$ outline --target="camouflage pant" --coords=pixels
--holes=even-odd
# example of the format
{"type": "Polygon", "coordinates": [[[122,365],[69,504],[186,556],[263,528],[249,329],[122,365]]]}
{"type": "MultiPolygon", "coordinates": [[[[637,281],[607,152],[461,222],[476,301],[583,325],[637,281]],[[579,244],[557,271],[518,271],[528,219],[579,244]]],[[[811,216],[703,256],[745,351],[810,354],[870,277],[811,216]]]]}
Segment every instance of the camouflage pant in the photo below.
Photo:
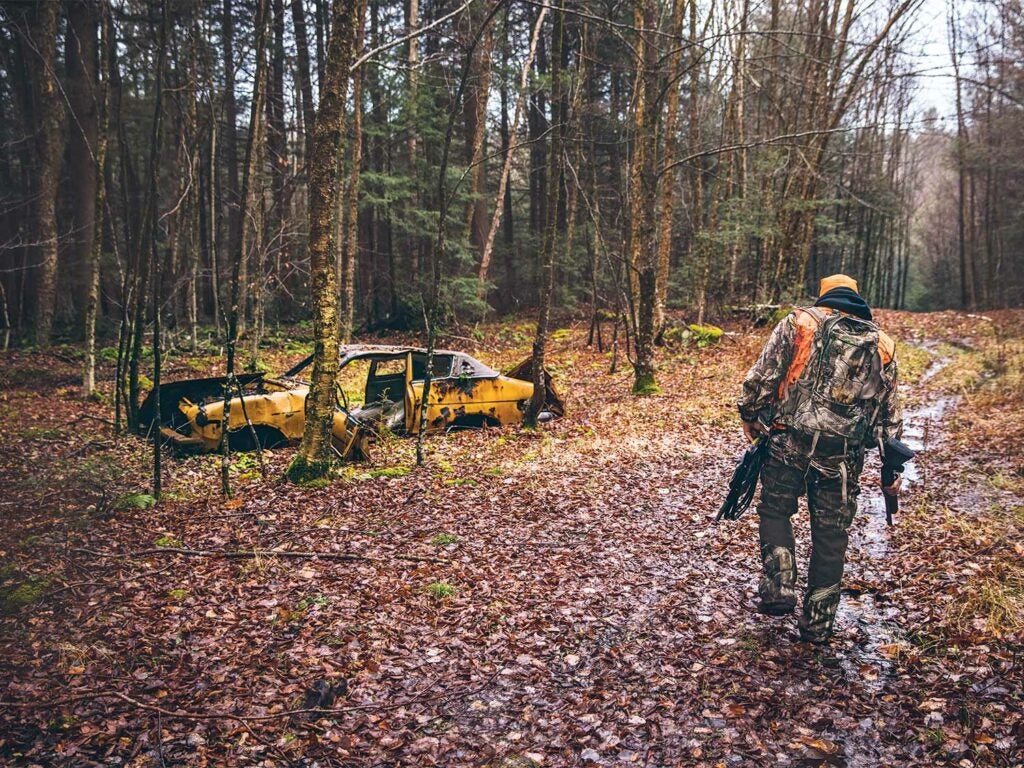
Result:
{"type": "Polygon", "coordinates": [[[801,637],[821,643],[829,638],[838,607],[848,539],[848,529],[855,515],[859,490],[858,478],[863,464],[863,456],[849,460],[845,470],[822,472],[812,466],[791,466],[773,456],[767,460],[762,470],[761,500],[758,507],[760,543],[763,573],[759,588],[762,605],[778,610],[795,607],[797,602],[795,544],[791,518],[797,511],[799,496],[807,494],[811,520],[812,550],[800,624],[801,637]]]}

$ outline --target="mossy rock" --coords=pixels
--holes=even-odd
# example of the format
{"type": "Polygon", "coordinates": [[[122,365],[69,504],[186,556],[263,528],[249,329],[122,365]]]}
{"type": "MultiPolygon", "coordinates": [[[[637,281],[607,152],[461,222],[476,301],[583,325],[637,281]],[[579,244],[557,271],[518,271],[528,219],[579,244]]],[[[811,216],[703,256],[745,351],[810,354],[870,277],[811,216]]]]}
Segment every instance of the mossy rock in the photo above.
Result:
{"type": "Polygon", "coordinates": [[[703,325],[691,324],[688,327],[699,348],[718,344],[725,333],[721,328],[707,324],[703,325]]]}
{"type": "Polygon", "coordinates": [[[12,614],[37,601],[43,596],[50,583],[48,579],[42,577],[30,576],[25,581],[0,589],[0,612],[7,614],[12,614]]]}

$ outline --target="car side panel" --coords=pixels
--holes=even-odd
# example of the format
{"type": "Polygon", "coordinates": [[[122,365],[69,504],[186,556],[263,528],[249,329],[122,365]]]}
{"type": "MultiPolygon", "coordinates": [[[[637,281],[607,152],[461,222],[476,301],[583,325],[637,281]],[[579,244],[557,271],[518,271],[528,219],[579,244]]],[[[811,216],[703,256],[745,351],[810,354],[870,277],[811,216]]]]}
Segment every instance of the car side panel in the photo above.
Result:
{"type": "MultiPolygon", "coordinates": [[[[262,394],[246,395],[244,410],[240,398],[231,399],[229,431],[233,432],[247,427],[247,420],[255,426],[261,425],[277,429],[289,440],[299,440],[303,434],[305,400],[309,388],[301,386],[296,388],[262,394]]],[[[219,446],[223,413],[223,402],[209,403],[204,410],[210,422],[202,427],[196,421],[200,407],[182,402],[181,410],[189,420],[194,436],[200,437],[203,442],[202,450],[213,451],[219,446]]]]}
{"type": "MultiPolygon", "coordinates": [[[[447,378],[432,382],[427,417],[428,429],[432,431],[444,429],[461,418],[477,416],[487,417],[502,425],[520,423],[523,417],[522,402],[532,397],[533,387],[531,383],[508,378],[503,376],[491,378],[447,378]]],[[[415,399],[417,411],[422,400],[423,381],[411,383],[415,399]]],[[[418,416],[413,425],[412,433],[420,431],[418,416]]]]}

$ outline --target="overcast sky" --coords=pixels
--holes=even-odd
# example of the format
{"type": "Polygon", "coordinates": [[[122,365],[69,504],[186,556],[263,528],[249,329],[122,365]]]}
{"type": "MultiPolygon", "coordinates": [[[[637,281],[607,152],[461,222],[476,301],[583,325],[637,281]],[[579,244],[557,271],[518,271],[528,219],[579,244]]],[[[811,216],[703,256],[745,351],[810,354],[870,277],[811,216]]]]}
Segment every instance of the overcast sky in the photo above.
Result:
{"type": "MultiPolygon", "coordinates": [[[[916,102],[922,111],[933,106],[948,125],[955,121],[955,83],[949,48],[947,15],[952,6],[967,27],[977,22],[977,15],[992,11],[982,0],[924,0],[917,17],[917,21],[908,54],[913,56],[918,73],[916,102]]],[[[970,51],[964,51],[961,44],[963,66],[969,67],[974,59],[970,51]]]]}

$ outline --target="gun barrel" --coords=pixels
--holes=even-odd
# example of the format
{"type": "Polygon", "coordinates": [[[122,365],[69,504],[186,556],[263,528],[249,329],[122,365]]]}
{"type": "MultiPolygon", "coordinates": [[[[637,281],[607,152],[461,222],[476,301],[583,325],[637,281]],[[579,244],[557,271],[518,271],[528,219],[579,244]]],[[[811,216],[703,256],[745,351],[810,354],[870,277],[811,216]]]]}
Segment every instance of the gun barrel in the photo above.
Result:
{"type": "Polygon", "coordinates": [[[892,526],[893,524],[893,515],[899,512],[899,499],[897,495],[887,493],[883,492],[883,495],[885,503],[887,525],[892,526]]]}

